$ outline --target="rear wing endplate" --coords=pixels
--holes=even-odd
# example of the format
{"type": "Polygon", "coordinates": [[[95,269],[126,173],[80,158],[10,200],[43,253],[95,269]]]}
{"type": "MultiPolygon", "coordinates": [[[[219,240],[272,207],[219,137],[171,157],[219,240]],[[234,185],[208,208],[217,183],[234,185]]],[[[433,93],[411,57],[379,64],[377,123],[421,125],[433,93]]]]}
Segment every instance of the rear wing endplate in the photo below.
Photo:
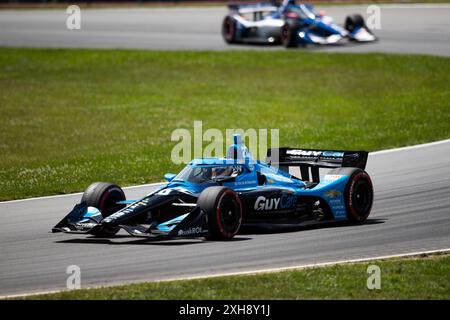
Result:
{"type": "Polygon", "coordinates": [[[312,182],[320,182],[319,168],[357,167],[364,170],[366,166],[368,156],[368,152],[364,151],[325,150],[294,148],[273,148],[268,150],[267,155],[267,163],[289,173],[289,167],[300,167],[301,179],[304,181],[311,181],[310,176],[310,170],[311,172],[312,182]]]}

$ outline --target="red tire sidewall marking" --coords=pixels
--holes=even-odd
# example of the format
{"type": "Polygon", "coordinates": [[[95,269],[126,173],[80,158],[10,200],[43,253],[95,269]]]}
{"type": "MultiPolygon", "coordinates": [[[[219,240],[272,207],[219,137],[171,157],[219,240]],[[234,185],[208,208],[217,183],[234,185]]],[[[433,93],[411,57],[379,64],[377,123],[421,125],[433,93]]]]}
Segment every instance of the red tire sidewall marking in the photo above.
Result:
{"type": "Polygon", "coordinates": [[[220,215],[220,205],[222,200],[226,195],[230,195],[233,196],[239,207],[240,215],[239,222],[239,226],[241,225],[242,217],[242,207],[241,202],[239,198],[232,190],[228,189],[222,193],[222,194],[217,202],[216,209],[216,217],[217,225],[220,231],[224,237],[229,238],[235,235],[237,232],[239,228],[238,229],[237,227],[235,232],[226,232],[223,227],[221,222],[220,215]]]}
{"type": "MultiPolygon", "coordinates": [[[[353,201],[354,185],[360,180],[365,178],[366,180],[369,184],[371,189],[373,190],[373,188],[372,183],[370,178],[366,172],[360,172],[353,176],[352,178],[348,194],[348,209],[350,213],[355,219],[359,221],[364,219],[369,215],[367,214],[363,217],[362,217],[357,213],[353,207],[353,201]]],[[[366,212],[370,213],[372,203],[366,212]]],[[[373,199],[372,197],[372,201],[373,203],[373,199]]]]}
{"type": "Polygon", "coordinates": [[[105,210],[104,209],[104,204],[106,200],[111,192],[116,191],[120,193],[122,193],[122,192],[119,188],[115,187],[108,189],[104,192],[100,201],[100,208],[97,208],[101,211],[105,210]]]}
{"type": "Polygon", "coordinates": [[[230,18],[227,18],[225,22],[225,35],[226,39],[230,41],[232,40],[234,31],[233,24],[230,18]]]}

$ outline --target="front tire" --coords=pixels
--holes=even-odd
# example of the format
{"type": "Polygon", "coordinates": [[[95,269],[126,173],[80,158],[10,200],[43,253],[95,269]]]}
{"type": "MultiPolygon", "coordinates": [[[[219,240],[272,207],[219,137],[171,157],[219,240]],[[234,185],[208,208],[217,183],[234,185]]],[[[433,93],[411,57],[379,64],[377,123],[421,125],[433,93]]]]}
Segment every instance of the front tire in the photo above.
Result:
{"type": "MultiPolygon", "coordinates": [[[[91,206],[99,209],[101,213],[103,218],[105,218],[124,207],[124,205],[118,205],[117,202],[126,200],[125,194],[121,188],[115,184],[103,182],[97,182],[90,185],[84,192],[82,197],[81,202],[86,202],[87,206],[91,206]]],[[[109,227],[104,227],[95,234],[95,236],[102,237],[108,237],[113,236],[121,229],[117,227],[107,226],[109,227]]]]}
{"type": "Polygon", "coordinates": [[[343,175],[347,175],[349,178],[344,191],[344,199],[347,211],[347,219],[353,222],[362,222],[366,220],[370,213],[373,203],[373,187],[371,179],[367,172],[361,169],[357,168],[344,167],[330,171],[328,174],[343,175]]]}
{"type": "Polygon", "coordinates": [[[217,187],[210,187],[204,190],[200,195],[197,204],[207,215],[209,236],[207,238],[214,240],[228,240],[234,237],[239,230],[242,222],[242,205],[238,195],[232,190],[232,189],[218,185],[217,187]]]}

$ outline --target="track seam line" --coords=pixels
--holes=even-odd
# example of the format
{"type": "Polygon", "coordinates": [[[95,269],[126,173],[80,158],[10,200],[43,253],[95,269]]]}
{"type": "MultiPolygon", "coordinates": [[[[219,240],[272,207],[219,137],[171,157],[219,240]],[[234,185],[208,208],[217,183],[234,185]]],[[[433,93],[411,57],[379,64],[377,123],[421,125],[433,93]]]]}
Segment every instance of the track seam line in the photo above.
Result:
{"type": "MultiPolygon", "coordinates": [[[[146,283],[155,283],[175,281],[204,279],[222,277],[244,275],[253,275],[271,273],[295,270],[301,270],[309,268],[317,268],[336,265],[368,262],[375,260],[383,260],[395,258],[411,257],[441,253],[446,253],[450,252],[450,248],[446,248],[444,249],[430,250],[388,255],[351,259],[341,260],[328,262],[300,265],[285,267],[270,268],[236,272],[229,272],[207,275],[170,278],[159,280],[146,280],[126,282],[120,282],[82,288],[78,290],[104,288],[124,285],[146,283]]],[[[18,294],[0,296],[0,300],[19,298],[47,294],[68,292],[73,290],[52,290],[50,291],[46,291],[18,294]]]]}

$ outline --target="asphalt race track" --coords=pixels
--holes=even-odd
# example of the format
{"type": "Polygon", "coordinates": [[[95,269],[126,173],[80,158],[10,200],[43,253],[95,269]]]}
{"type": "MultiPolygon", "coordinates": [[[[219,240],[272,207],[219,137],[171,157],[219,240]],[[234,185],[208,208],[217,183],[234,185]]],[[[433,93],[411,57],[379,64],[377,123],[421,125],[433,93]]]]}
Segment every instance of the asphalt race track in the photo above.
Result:
{"type": "MultiPolygon", "coordinates": [[[[0,295],[7,295],[59,289],[64,289],[66,285],[66,268],[70,265],[80,265],[82,287],[124,282],[197,276],[319,263],[403,253],[450,248],[450,167],[448,157],[450,153],[450,139],[440,143],[373,154],[369,158],[367,171],[372,175],[375,191],[375,201],[373,210],[367,222],[361,225],[342,224],[323,228],[271,233],[245,233],[228,242],[210,242],[200,239],[194,239],[151,242],[127,236],[121,231],[118,238],[112,240],[95,238],[83,235],[49,234],[50,228],[64,216],[81,197],[80,194],[14,201],[0,203],[0,295]]],[[[127,197],[132,199],[147,194],[155,186],[143,186],[126,189],[127,197]]]]}
{"type": "MultiPolygon", "coordinates": [[[[82,48],[133,48],[159,50],[215,50],[238,49],[281,50],[283,47],[259,46],[226,45],[220,34],[221,22],[227,10],[224,6],[213,8],[183,8],[123,9],[83,9],[81,13],[81,30],[67,30],[66,25],[67,14],[64,9],[52,10],[0,10],[0,46],[19,47],[82,48]]],[[[373,44],[307,48],[307,50],[349,52],[386,52],[450,56],[450,5],[446,4],[436,5],[381,5],[381,30],[374,31],[381,40],[373,44]]],[[[321,7],[339,23],[343,23],[346,15],[359,12],[366,17],[367,6],[337,6],[321,7]]]]}

